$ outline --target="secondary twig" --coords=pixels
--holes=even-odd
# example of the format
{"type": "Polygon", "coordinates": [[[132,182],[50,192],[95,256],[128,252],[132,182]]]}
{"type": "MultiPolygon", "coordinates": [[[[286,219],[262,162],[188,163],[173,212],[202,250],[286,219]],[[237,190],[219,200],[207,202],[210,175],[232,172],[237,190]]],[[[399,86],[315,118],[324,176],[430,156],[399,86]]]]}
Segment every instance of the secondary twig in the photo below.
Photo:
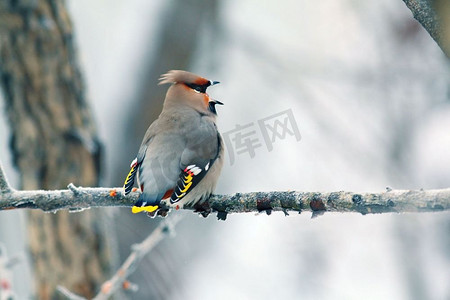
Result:
{"type": "Polygon", "coordinates": [[[8,193],[11,192],[11,188],[8,182],[5,174],[4,173],[3,168],[0,161],[0,194],[4,193],[8,193]]]}
{"type": "MultiPolygon", "coordinates": [[[[161,222],[159,226],[144,240],[140,243],[132,246],[132,252],[111,279],[107,280],[102,286],[100,292],[92,300],[105,300],[107,299],[120,289],[130,290],[137,289],[135,285],[126,280],[137,268],[142,260],[164,237],[173,232],[173,227],[180,221],[181,217],[174,216],[174,218],[161,222]]],[[[59,286],[58,291],[71,300],[86,300],[86,299],[75,294],[63,287],[59,286]]]]}
{"type": "Polygon", "coordinates": [[[81,296],[75,294],[70,291],[66,288],[58,285],[57,290],[59,292],[69,300],[87,300],[87,299],[81,296]]]}
{"type": "Polygon", "coordinates": [[[160,224],[145,240],[138,244],[132,246],[132,252],[112,278],[103,284],[100,292],[92,299],[97,300],[106,300],[115,292],[120,289],[129,289],[132,284],[127,281],[127,278],[136,270],[144,256],[148,254],[166,235],[172,233],[173,227],[180,221],[180,217],[176,217],[160,223],[160,224]]]}

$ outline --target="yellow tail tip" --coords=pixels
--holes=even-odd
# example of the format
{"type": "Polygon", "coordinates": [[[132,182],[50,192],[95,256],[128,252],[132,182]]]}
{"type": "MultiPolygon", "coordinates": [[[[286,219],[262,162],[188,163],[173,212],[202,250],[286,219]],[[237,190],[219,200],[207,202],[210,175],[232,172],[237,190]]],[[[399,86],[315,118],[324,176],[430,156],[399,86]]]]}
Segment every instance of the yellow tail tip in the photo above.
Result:
{"type": "Polygon", "coordinates": [[[149,212],[153,212],[157,210],[160,207],[157,205],[155,206],[146,206],[142,207],[134,206],[132,208],[132,213],[139,213],[145,211],[149,212]]]}

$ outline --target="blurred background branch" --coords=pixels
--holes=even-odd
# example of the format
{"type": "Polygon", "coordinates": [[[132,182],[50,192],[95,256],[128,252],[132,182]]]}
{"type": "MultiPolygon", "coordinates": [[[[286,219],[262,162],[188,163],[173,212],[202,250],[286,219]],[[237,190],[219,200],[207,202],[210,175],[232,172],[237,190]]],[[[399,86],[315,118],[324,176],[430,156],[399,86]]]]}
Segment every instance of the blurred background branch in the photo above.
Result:
{"type": "MultiPolygon", "coordinates": [[[[132,245],[130,254],[111,279],[107,280],[102,286],[100,291],[92,300],[104,300],[108,299],[118,291],[123,290],[127,290],[136,291],[139,287],[126,279],[141,265],[140,263],[144,257],[156,247],[167,235],[175,235],[174,228],[181,218],[179,215],[160,223],[141,243],[132,245]]],[[[86,299],[73,293],[64,287],[58,286],[60,293],[72,300],[79,300],[86,299]]]]}
{"type": "Polygon", "coordinates": [[[113,277],[104,283],[100,292],[92,299],[97,300],[105,300],[115,294],[119,289],[130,290],[137,289],[137,286],[126,280],[141,264],[142,259],[158,245],[167,235],[175,235],[174,228],[181,218],[179,215],[159,223],[159,224],[152,233],[147,236],[141,243],[132,245],[132,252],[131,253],[120,267],[113,277]]]}

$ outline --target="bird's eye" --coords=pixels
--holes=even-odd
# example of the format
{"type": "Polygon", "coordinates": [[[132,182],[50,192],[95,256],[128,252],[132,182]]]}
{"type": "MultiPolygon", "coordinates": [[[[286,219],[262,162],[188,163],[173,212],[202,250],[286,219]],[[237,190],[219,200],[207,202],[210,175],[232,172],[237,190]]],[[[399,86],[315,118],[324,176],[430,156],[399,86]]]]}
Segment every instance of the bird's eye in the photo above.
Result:
{"type": "Polygon", "coordinates": [[[194,90],[195,92],[200,93],[205,93],[206,91],[207,86],[205,85],[189,84],[186,83],[186,87],[187,86],[194,90]]]}

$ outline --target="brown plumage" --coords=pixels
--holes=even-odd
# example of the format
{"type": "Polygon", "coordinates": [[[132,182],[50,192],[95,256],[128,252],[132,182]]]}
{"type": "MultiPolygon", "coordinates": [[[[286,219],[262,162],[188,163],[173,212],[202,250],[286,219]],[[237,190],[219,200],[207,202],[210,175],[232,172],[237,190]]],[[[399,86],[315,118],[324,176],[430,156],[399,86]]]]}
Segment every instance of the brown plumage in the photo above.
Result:
{"type": "Polygon", "coordinates": [[[196,206],[205,202],[214,190],[223,164],[223,142],[216,125],[216,115],[215,104],[223,104],[216,100],[212,100],[206,92],[207,87],[219,83],[188,72],[179,70],[173,70],[161,76],[159,84],[172,84],[168,89],[161,114],[150,126],[145,135],[136,159],[124,185],[126,195],[131,189],[134,181],[134,177],[137,173],[142,193],[140,198],[133,208],[133,212],[147,211],[153,214],[161,208],[161,200],[170,207],[196,206]]]}

